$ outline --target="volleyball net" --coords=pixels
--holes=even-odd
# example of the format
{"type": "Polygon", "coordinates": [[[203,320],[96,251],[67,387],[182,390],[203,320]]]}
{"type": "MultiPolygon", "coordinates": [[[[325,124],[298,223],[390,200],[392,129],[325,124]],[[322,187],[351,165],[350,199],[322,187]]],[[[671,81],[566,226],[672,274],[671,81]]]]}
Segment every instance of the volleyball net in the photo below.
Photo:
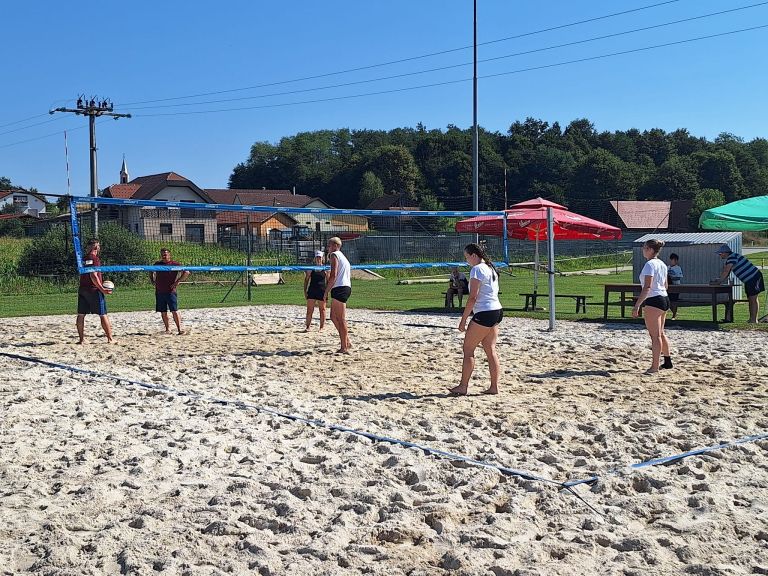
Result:
{"type": "Polygon", "coordinates": [[[324,251],[330,238],[337,237],[343,241],[342,249],[354,269],[381,270],[438,269],[464,265],[463,249],[470,242],[481,242],[494,262],[503,267],[509,263],[509,240],[505,237],[457,233],[454,225],[460,220],[478,216],[506,218],[502,212],[394,210],[351,210],[307,207],[263,206],[81,197],[70,199],[70,223],[77,273],[94,272],[128,274],[180,270],[176,267],[158,264],[160,248],[168,248],[185,270],[207,274],[224,273],[249,273],[302,272],[323,267],[314,265],[314,256],[319,251],[324,251]],[[90,237],[98,237],[102,244],[101,267],[87,267],[83,260],[83,248],[90,237]]]}

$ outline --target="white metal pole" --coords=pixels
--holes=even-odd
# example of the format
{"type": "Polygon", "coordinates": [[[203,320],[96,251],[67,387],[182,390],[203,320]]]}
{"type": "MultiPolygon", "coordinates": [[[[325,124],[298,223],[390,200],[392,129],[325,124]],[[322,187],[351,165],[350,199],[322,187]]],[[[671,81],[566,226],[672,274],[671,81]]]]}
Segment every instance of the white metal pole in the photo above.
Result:
{"type": "Polygon", "coordinates": [[[549,291],[549,331],[553,331],[555,327],[555,285],[554,274],[555,270],[554,265],[554,221],[552,207],[547,207],[547,231],[548,253],[548,269],[549,291]]]}

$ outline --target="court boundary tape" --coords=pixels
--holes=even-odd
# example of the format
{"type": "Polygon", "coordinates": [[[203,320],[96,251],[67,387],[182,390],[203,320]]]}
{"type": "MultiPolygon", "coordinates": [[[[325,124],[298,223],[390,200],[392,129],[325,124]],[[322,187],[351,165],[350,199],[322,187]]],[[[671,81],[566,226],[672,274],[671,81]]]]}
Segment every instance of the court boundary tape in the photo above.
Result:
{"type": "Polygon", "coordinates": [[[219,405],[230,406],[241,409],[248,409],[284,419],[329,430],[351,434],[367,438],[375,442],[382,442],[417,449],[427,454],[453,461],[464,462],[473,466],[495,470],[507,476],[519,477],[523,479],[543,482],[567,489],[563,482],[541,476],[525,471],[471,458],[466,456],[411,442],[377,434],[315,419],[286,413],[266,407],[239,400],[234,400],[181,390],[161,384],[154,384],[92,370],[32,357],[0,351],[1,356],[24,362],[37,364],[106,380],[126,383],[133,386],[183,397],[187,397],[219,405]]]}
{"type": "Polygon", "coordinates": [[[675,463],[687,458],[735,447],[744,444],[768,439],[768,433],[760,433],[739,438],[726,443],[699,448],[668,456],[659,457],[628,465],[622,468],[614,468],[601,475],[594,475],[590,477],[565,481],[560,481],[524,471],[415,443],[327,422],[323,420],[295,415],[240,400],[234,400],[181,390],[161,384],[150,383],[33,357],[0,351],[0,356],[23,362],[37,364],[101,379],[122,382],[144,389],[157,391],[181,397],[187,397],[219,405],[252,410],[280,418],[308,425],[367,438],[375,442],[381,442],[420,450],[426,454],[456,462],[463,462],[476,467],[495,470],[506,476],[518,477],[527,480],[543,482],[557,486],[573,494],[581,499],[573,490],[576,486],[593,484],[605,476],[618,475],[624,470],[636,471],[648,467],[675,463]]]}

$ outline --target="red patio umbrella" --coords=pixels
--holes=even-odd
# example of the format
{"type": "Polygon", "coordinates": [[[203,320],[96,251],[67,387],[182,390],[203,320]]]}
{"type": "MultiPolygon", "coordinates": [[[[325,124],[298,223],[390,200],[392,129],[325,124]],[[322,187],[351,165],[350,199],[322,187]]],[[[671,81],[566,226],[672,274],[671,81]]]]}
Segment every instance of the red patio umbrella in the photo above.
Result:
{"type": "MultiPolygon", "coordinates": [[[[590,239],[621,239],[622,231],[618,228],[569,211],[564,206],[539,198],[512,205],[506,212],[508,238],[534,240],[547,239],[547,208],[553,208],[554,230],[554,239],[559,240],[590,239]]],[[[502,236],[503,226],[501,216],[480,216],[457,222],[454,229],[458,232],[502,236]]]]}
{"type": "MultiPolygon", "coordinates": [[[[562,240],[595,239],[621,239],[622,231],[618,228],[584,216],[568,211],[566,207],[543,199],[539,197],[512,205],[506,212],[508,238],[536,240],[535,255],[534,292],[538,287],[539,256],[538,241],[547,239],[547,208],[552,208],[553,216],[553,239],[562,240]]],[[[479,216],[457,222],[454,229],[458,232],[503,236],[503,218],[499,216],[479,216]]]]}

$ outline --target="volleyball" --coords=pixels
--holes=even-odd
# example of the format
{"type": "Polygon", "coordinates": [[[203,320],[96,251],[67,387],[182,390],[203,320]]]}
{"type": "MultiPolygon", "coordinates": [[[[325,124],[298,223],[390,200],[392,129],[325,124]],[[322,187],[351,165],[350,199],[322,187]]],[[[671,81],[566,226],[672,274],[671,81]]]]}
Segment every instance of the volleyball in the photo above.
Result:
{"type": "Polygon", "coordinates": [[[114,290],[115,286],[113,282],[108,280],[102,283],[103,287],[107,290],[111,290],[110,291],[114,290]]]}

